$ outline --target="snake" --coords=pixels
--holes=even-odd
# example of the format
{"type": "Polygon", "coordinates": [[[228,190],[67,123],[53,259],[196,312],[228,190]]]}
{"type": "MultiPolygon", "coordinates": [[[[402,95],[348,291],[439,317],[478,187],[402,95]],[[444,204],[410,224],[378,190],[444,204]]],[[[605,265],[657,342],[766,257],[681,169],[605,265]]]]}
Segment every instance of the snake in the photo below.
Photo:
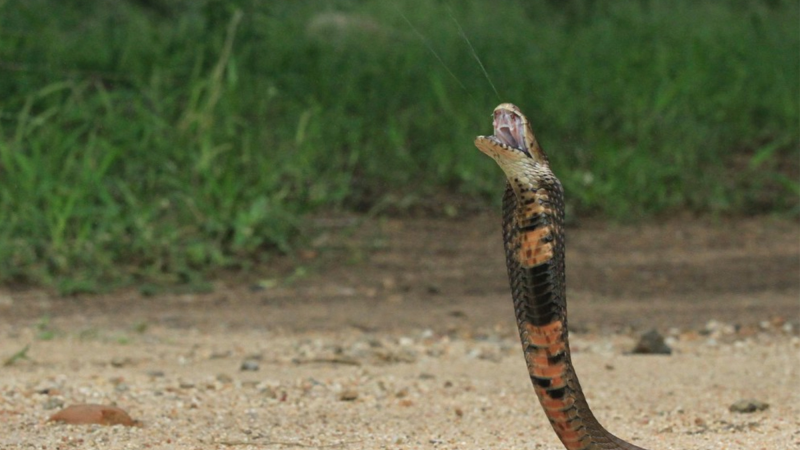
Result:
{"type": "Polygon", "coordinates": [[[506,175],[506,186],[502,202],[502,232],[510,289],[525,360],[535,393],[555,433],[568,450],[646,450],[611,434],[596,419],[587,402],[572,363],[568,338],[565,264],[564,191],[561,183],[550,168],[549,160],[537,141],[528,120],[518,107],[510,103],[503,103],[493,110],[494,135],[475,137],[475,146],[495,161],[506,175]]]}

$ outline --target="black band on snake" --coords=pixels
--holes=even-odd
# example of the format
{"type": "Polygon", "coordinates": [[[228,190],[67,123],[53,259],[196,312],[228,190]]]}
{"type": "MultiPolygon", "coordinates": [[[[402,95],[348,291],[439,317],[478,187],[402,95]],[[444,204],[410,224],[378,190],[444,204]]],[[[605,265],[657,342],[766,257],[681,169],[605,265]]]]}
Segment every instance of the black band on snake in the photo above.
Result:
{"type": "Polygon", "coordinates": [[[516,106],[505,102],[494,110],[494,135],[476,137],[475,144],[479,150],[493,158],[506,174],[507,182],[503,202],[503,236],[510,286],[525,359],[534,389],[555,432],[568,450],[645,450],[610,434],[595,418],[586,401],[571,361],[568,340],[566,296],[563,188],[560,182],[550,169],[548,159],[538,144],[527,119],[516,106]]]}

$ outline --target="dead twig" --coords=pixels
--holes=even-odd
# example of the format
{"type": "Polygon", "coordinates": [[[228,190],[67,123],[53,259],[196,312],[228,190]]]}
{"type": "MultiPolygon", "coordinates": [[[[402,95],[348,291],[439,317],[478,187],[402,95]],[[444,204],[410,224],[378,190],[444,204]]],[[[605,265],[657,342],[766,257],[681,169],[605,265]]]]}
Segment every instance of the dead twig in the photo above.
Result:
{"type": "Polygon", "coordinates": [[[354,441],[345,441],[336,443],[322,444],[305,444],[300,442],[282,441],[252,442],[254,441],[215,441],[212,443],[216,445],[233,446],[242,446],[246,445],[257,446],[277,446],[288,447],[311,448],[319,448],[340,447],[346,445],[363,442],[359,440],[354,441]]]}
{"type": "Polygon", "coordinates": [[[360,366],[361,362],[355,359],[351,358],[341,358],[334,357],[330,358],[322,358],[300,359],[294,359],[291,361],[295,364],[312,364],[316,363],[325,364],[340,364],[347,365],[360,366]]]}

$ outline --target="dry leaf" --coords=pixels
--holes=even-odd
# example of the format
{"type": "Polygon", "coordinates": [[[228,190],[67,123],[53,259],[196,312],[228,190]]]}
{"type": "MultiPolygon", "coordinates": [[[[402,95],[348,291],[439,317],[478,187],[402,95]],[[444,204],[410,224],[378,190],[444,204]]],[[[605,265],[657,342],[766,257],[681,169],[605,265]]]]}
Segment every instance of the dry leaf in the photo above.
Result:
{"type": "Polygon", "coordinates": [[[92,404],[79,404],[69,406],[52,415],[49,419],[51,421],[61,422],[69,424],[88,424],[115,425],[134,426],[139,425],[139,422],[132,419],[127,412],[115,406],[92,404]]]}

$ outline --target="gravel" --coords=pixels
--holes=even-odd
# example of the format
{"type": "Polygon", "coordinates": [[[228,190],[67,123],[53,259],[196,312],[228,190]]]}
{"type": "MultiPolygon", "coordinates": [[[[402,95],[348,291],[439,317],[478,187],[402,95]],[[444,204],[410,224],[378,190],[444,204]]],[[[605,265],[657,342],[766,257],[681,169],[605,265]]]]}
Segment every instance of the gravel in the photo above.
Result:
{"type": "MultiPolygon", "coordinates": [[[[0,369],[0,448],[207,449],[247,448],[440,449],[562,449],[536,401],[513,330],[492,330],[477,337],[439,334],[427,330],[385,335],[354,330],[335,332],[280,333],[261,330],[148,327],[147,332],[119,340],[120,330],[102,328],[88,337],[59,322],[60,333],[50,340],[38,340],[35,326],[0,325],[0,361],[31,345],[26,354],[0,369]],[[128,413],[141,426],[66,425],[47,421],[58,408],[79,404],[115,405],[128,413]],[[258,370],[245,369],[243,361],[256,363],[258,370]]],[[[650,449],[786,449],[800,446],[800,417],[798,357],[800,338],[782,325],[743,331],[727,324],[713,323],[700,330],[670,329],[668,336],[673,355],[656,357],[628,354],[639,333],[576,333],[571,336],[574,362],[594,413],[612,433],[650,449]],[[770,406],[743,415],[728,409],[742,398],[770,406]]]]}

